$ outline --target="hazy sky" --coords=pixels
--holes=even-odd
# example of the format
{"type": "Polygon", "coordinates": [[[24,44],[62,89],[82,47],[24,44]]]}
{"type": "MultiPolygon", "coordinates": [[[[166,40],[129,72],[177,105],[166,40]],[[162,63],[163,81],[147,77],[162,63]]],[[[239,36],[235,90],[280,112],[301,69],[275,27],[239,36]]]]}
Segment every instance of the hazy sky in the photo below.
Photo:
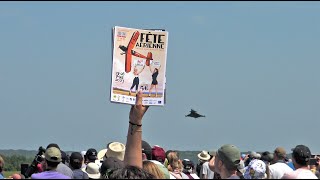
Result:
{"type": "Polygon", "coordinates": [[[116,104],[110,102],[111,67],[112,63],[111,38],[112,27],[117,26],[147,29],[163,28],[169,31],[167,65],[167,104],[163,107],[151,107],[143,119],[143,138],[152,145],[158,144],[167,149],[190,150],[215,149],[226,143],[234,144],[244,151],[251,150],[260,151],[267,150],[272,151],[278,146],[284,146],[288,150],[298,144],[304,144],[310,146],[312,152],[320,152],[319,133],[320,121],[320,22],[320,2],[315,2],[0,2],[0,134],[1,140],[0,149],[23,149],[34,150],[53,142],[58,143],[63,150],[86,150],[91,147],[101,150],[108,142],[115,141],[125,143],[130,105],[116,104]],[[207,117],[194,119],[184,117],[193,108],[207,117]]]}

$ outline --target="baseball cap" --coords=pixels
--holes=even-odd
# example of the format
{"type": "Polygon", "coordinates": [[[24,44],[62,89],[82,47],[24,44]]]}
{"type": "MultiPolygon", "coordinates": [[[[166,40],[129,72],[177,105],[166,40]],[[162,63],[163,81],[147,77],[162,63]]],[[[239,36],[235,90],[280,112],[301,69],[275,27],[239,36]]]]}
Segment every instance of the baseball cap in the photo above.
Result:
{"type": "Polygon", "coordinates": [[[218,158],[222,161],[227,165],[229,166],[236,167],[240,164],[240,151],[235,145],[227,144],[225,145],[224,145],[218,149],[217,154],[218,158]]]}
{"type": "Polygon", "coordinates": [[[90,160],[96,160],[97,158],[97,154],[98,154],[96,150],[97,149],[91,148],[89,149],[88,149],[86,153],[86,157],[90,160]]]}
{"type": "Polygon", "coordinates": [[[274,154],[281,158],[285,158],[286,156],[286,150],[282,147],[277,147],[274,152],[274,154]]]}
{"type": "Polygon", "coordinates": [[[58,148],[55,147],[51,147],[47,149],[45,153],[45,158],[47,161],[54,162],[60,162],[62,161],[61,152],[58,148]]]}
{"type": "Polygon", "coordinates": [[[311,156],[311,152],[309,148],[307,146],[303,145],[297,145],[296,147],[291,149],[293,153],[294,158],[295,156],[296,161],[297,159],[302,161],[307,162],[310,160],[311,156]]]}
{"type": "Polygon", "coordinates": [[[158,146],[155,145],[152,149],[152,160],[156,160],[162,163],[164,163],[166,156],[165,151],[162,147],[158,146]]]}
{"type": "Polygon", "coordinates": [[[142,153],[145,153],[147,157],[148,160],[151,160],[152,158],[152,148],[149,143],[143,140],[142,141],[142,153]]]}

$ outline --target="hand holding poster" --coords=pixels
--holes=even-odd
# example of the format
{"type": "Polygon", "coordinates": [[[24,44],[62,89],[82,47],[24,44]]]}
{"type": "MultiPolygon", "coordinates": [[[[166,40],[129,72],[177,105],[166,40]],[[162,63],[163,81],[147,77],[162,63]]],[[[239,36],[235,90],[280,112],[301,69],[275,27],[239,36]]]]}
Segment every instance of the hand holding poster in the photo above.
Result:
{"type": "Polygon", "coordinates": [[[168,32],[164,31],[148,30],[119,27],[117,26],[113,28],[113,63],[112,74],[111,97],[111,102],[115,102],[129,104],[135,104],[136,93],[140,90],[143,92],[143,105],[158,105],[163,106],[165,98],[165,83],[166,63],[168,39],[168,32]]]}

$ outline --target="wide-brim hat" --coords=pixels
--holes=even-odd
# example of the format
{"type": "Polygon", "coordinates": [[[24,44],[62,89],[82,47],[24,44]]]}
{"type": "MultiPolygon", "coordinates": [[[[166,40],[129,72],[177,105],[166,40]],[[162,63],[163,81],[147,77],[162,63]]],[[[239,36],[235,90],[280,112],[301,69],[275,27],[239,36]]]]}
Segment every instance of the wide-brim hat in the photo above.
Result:
{"type": "Polygon", "coordinates": [[[89,178],[94,179],[100,179],[101,175],[99,170],[100,168],[98,164],[94,163],[89,163],[86,167],[81,169],[83,172],[87,173],[89,178]]]}
{"type": "Polygon", "coordinates": [[[106,151],[105,155],[108,159],[108,157],[113,157],[117,158],[122,161],[124,160],[125,150],[125,145],[119,142],[113,142],[109,144],[108,147],[107,151],[106,151]]]}
{"type": "Polygon", "coordinates": [[[210,159],[210,156],[207,151],[203,151],[197,155],[199,159],[204,160],[206,161],[210,159]]]}
{"type": "Polygon", "coordinates": [[[107,151],[109,150],[107,149],[103,149],[99,151],[97,156],[98,160],[102,161],[105,160],[106,155],[105,157],[107,151]]]}

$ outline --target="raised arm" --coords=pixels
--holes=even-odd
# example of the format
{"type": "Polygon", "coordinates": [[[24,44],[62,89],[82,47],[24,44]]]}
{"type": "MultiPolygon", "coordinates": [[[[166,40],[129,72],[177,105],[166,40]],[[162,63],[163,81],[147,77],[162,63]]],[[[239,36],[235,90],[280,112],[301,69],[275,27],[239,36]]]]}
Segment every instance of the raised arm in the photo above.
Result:
{"type": "Polygon", "coordinates": [[[142,93],[143,92],[139,91],[136,96],[136,104],[131,107],[129,117],[129,126],[127,136],[126,148],[125,153],[124,162],[126,165],[135,166],[141,168],[143,167],[142,160],[142,119],[147,110],[148,110],[149,106],[143,106],[142,103],[142,93]]]}
{"type": "Polygon", "coordinates": [[[150,71],[152,74],[151,66],[150,64],[149,67],[150,71]]]}
{"type": "Polygon", "coordinates": [[[142,69],[138,74],[139,74],[144,70],[145,66],[145,64],[142,69]]]}

